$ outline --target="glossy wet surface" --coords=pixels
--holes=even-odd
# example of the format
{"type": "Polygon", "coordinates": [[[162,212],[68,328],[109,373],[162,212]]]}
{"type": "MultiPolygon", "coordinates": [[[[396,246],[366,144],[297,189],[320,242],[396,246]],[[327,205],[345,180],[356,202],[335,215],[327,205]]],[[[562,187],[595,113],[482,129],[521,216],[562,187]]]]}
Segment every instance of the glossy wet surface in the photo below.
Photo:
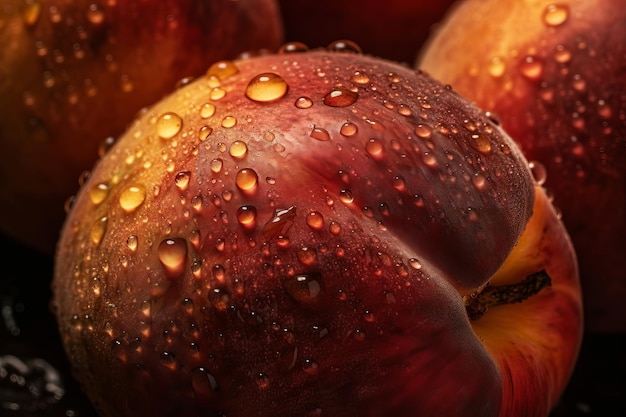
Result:
{"type": "MultiPolygon", "coordinates": [[[[52,273],[52,261],[26,249],[4,236],[0,236],[4,267],[0,276],[0,417],[97,417],[95,412],[71,376],[68,364],[63,352],[55,321],[49,306],[50,294],[49,284],[52,273]]],[[[614,417],[626,415],[626,335],[587,335],[583,344],[578,366],[561,402],[550,417],[614,417]]]]}

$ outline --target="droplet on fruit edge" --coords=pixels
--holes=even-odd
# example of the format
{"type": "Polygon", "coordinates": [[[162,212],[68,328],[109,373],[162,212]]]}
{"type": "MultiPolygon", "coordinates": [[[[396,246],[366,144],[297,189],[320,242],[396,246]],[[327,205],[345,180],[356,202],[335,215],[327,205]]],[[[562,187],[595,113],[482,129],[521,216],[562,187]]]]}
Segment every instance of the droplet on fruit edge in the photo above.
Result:
{"type": "Polygon", "coordinates": [[[568,20],[569,16],[569,6],[562,4],[550,4],[545,8],[543,12],[542,19],[545,25],[552,27],[558,26],[564,24],[568,20]]]}
{"type": "Polygon", "coordinates": [[[246,88],[245,95],[250,99],[257,102],[273,102],[279,100],[287,94],[288,88],[288,84],[280,75],[273,73],[262,73],[251,79],[246,88]]]}
{"type": "Polygon", "coordinates": [[[99,246],[106,232],[108,224],[108,218],[105,216],[97,220],[92,226],[90,233],[90,237],[91,241],[94,246],[99,246]]]}
{"type": "Polygon", "coordinates": [[[528,166],[534,178],[538,185],[543,185],[547,179],[547,171],[544,165],[537,161],[530,161],[528,166]]]}
{"type": "Polygon", "coordinates": [[[238,73],[240,71],[235,64],[231,61],[226,60],[222,60],[215,63],[211,65],[208,69],[206,73],[207,78],[213,77],[217,77],[217,79],[222,81],[238,73]]]}
{"type": "Polygon", "coordinates": [[[295,102],[295,107],[299,108],[300,109],[307,109],[313,106],[313,101],[308,97],[306,97],[302,96],[304,97],[299,97],[295,102]]]}
{"type": "Polygon", "coordinates": [[[303,304],[314,302],[322,292],[322,287],[321,283],[322,279],[322,275],[316,271],[304,274],[298,274],[285,279],[282,284],[284,289],[293,300],[303,304]]]}
{"type": "Polygon", "coordinates": [[[171,278],[179,275],[183,272],[186,262],[188,250],[186,240],[182,238],[167,238],[160,243],[157,251],[159,260],[166,272],[171,278]]]}
{"type": "Polygon", "coordinates": [[[144,203],[146,196],[146,191],[144,187],[140,185],[136,185],[125,188],[121,193],[119,199],[119,203],[121,207],[126,213],[130,213],[136,210],[140,206],[144,203]]]}
{"type": "Polygon", "coordinates": [[[245,157],[248,151],[247,145],[244,141],[236,140],[230,145],[229,149],[229,153],[232,157],[237,159],[241,159],[245,157]]]}
{"type": "Polygon", "coordinates": [[[362,54],[362,49],[356,42],[349,40],[337,40],[328,45],[327,50],[334,52],[344,52],[362,54]]]}
{"type": "Polygon", "coordinates": [[[328,141],[330,140],[330,136],[329,132],[325,129],[320,127],[314,126],[313,126],[312,130],[309,136],[320,141],[328,141]]]}
{"type": "Polygon", "coordinates": [[[357,101],[358,95],[356,92],[343,88],[335,88],[325,95],[323,99],[323,103],[328,106],[335,107],[345,107],[351,105],[357,101]]]}
{"type": "Polygon", "coordinates": [[[180,131],[182,127],[183,122],[181,117],[177,114],[172,112],[168,112],[161,115],[157,120],[156,125],[157,133],[161,138],[166,139],[170,139],[177,135],[180,131]]]}
{"type": "Polygon", "coordinates": [[[284,44],[278,49],[278,53],[281,54],[294,53],[307,52],[310,48],[305,44],[301,42],[289,42],[284,44]]]}
{"type": "Polygon", "coordinates": [[[257,187],[258,183],[258,175],[254,169],[248,168],[243,168],[237,172],[236,177],[236,186],[242,191],[248,193],[252,191],[257,187]]]}
{"type": "Polygon", "coordinates": [[[249,205],[245,205],[238,208],[236,216],[239,223],[241,225],[246,229],[252,229],[255,227],[256,223],[257,212],[256,207],[249,205]]]}
{"type": "Polygon", "coordinates": [[[104,183],[99,183],[91,188],[89,192],[89,197],[92,204],[97,205],[101,204],[109,195],[109,188],[108,184],[104,183]]]}
{"type": "Polygon", "coordinates": [[[410,267],[416,270],[420,270],[422,267],[422,266],[418,259],[414,258],[410,258],[408,262],[410,267]]]}

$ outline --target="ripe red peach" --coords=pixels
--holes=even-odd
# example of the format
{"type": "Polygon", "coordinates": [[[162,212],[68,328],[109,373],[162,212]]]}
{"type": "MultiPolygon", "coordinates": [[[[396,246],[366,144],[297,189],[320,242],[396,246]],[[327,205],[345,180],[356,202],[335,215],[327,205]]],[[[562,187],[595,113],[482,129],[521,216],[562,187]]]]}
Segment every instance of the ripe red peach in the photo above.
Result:
{"type": "Polygon", "coordinates": [[[577,253],[584,296],[586,329],[593,332],[626,332],[626,258],[623,253],[626,241],[626,9],[623,2],[614,0],[556,2],[549,0],[471,0],[460,3],[447,17],[425,47],[416,65],[499,117],[503,127],[517,142],[550,193],[570,234],[577,253]]]}
{"type": "Polygon", "coordinates": [[[249,58],[212,66],[204,76],[177,90],[142,114],[95,166],[79,192],[65,224],[57,252],[54,284],[54,306],[65,348],[83,387],[103,416],[346,416],[546,416],[570,378],[580,343],[582,314],[575,256],[567,234],[542,188],[533,180],[528,164],[511,139],[476,106],[428,76],[396,63],[364,55],[322,49],[249,58]]]}
{"type": "Polygon", "coordinates": [[[40,251],[52,255],[65,214],[63,204],[76,190],[81,173],[90,168],[98,157],[98,146],[123,133],[135,113],[162,97],[188,76],[198,76],[215,60],[234,57],[244,51],[278,47],[283,38],[277,3],[271,0],[123,0],[91,1],[87,0],[4,0],[0,6],[0,183],[3,191],[0,197],[0,231],[40,251]]]}

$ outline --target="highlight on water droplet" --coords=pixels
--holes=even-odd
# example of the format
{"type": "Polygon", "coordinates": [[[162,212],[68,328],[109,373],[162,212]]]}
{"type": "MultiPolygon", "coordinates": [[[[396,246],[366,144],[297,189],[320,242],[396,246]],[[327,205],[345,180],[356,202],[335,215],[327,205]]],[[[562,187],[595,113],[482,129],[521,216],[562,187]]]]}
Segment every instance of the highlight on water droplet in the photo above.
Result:
{"type": "Polygon", "coordinates": [[[322,275],[318,272],[310,272],[291,276],[290,276],[283,280],[282,283],[284,289],[291,299],[299,303],[306,304],[314,302],[319,298],[317,298],[322,292],[322,275]]]}
{"type": "Polygon", "coordinates": [[[433,131],[432,127],[426,124],[419,123],[416,127],[415,126],[414,132],[417,136],[423,139],[430,139],[432,136],[433,131]]]}
{"type": "Polygon", "coordinates": [[[248,168],[243,168],[237,172],[236,177],[236,185],[241,191],[245,193],[249,193],[253,192],[256,188],[258,183],[258,175],[254,169],[248,168]]]}
{"type": "Polygon", "coordinates": [[[313,126],[312,130],[309,136],[315,139],[322,141],[328,141],[330,140],[330,136],[329,132],[325,129],[320,127],[314,126],[313,126]]]}
{"type": "Polygon", "coordinates": [[[126,213],[130,213],[136,210],[140,206],[144,203],[146,196],[146,191],[144,187],[140,185],[135,185],[125,188],[121,193],[119,199],[119,203],[121,207],[126,213]]]}
{"type": "Polygon", "coordinates": [[[284,79],[278,74],[268,72],[260,74],[251,79],[246,88],[245,95],[250,99],[257,102],[273,102],[279,100],[287,94],[288,89],[288,85],[284,79]]]}
{"type": "Polygon", "coordinates": [[[542,19],[545,25],[551,27],[558,26],[564,24],[568,20],[569,16],[569,7],[564,4],[549,4],[544,10],[542,15],[542,19]]]}
{"type": "Polygon", "coordinates": [[[182,128],[182,118],[177,114],[173,112],[168,112],[161,115],[157,120],[156,125],[157,133],[161,138],[166,139],[170,139],[178,134],[182,128]]]}
{"type": "Polygon", "coordinates": [[[229,154],[234,158],[241,159],[245,157],[247,153],[248,150],[247,145],[244,141],[236,140],[230,145],[229,150],[229,154]]]}
{"type": "Polygon", "coordinates": [[[328,106],[335,107],[345,107],[351,105],[356,102],[358,97],[358,93],[344,88],[335,88],[325,95],[323,99],[323,103],[328,106]]]}
{"type": "Polygon", "coordinates": [[[255,225],[256,225],[257,211],[256,207],[249,205],[245,205],[238,208],[236,216],[239,223],[243,227],[248,230],[254,229],[255,225]]]}
{"type": "Polygon", "coordinates": [[[175,277],[181,274],[184,270],[187,258],[187,244],[185,239],[181,238],[167,238],[160,242],[157,251],[159,260],[169,277],[175,277]]]}
{"type": "Polygon", "coordinates": [[[328,45],[327,50],[334,52],[342,52],[355,53],[362,54],[362,49],[356,42],[349,40],[337,40],[328,45]]]}
{"type": "Polygon", "coordinates": [[[339,197],[341,201],[345,204],[349,204],[353,203],[354,199],[354,196],[350,189],[341,189],[340,192],[339,197]]]}
{"type": "Polygon", "coordinates": [[[533,176],[538,185],[543,185],[547,178],[547,171],[544,165],[537,161],[530,161],[528,165],[529,169],[530,169],[533,176]]]}
{"type": "Polygon", "coordinates": [[[206,73],[207,78],[216,77],[220,80],[224,80],[238,73],[239,71],[236,65],[231,61],[227,60],[224,60],[213,63],[208,69],[206,73]]]}
{"type": "Polygon", "coordinates": [[[108,184],[104,183],[99,183],[91,188],[89,192],[90,201],[95,205],[99,205],[106,199],[109,194],[109,188],[108,184]]]}

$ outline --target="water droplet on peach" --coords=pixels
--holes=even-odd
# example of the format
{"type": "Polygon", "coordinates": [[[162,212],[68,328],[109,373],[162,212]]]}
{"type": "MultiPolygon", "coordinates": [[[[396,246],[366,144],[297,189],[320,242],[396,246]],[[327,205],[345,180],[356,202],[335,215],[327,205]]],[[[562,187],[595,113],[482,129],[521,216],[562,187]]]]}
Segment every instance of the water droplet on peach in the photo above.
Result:
{"type": "Polygon", "coordinates": [[[430,139],[432,135],[433,131],[432,127],[428,126],[430,125],[420,123],[415,127],[414,131],[417,136],[423,139],[430,139]]]}
{"type": "Polygon", "coordinates": [[[209,165],[212,172],[217,174],[218,173],[222,171],[223,165],[223,160],[219,158],[215,158],[210,161],[209,165]]]}
{"type": "Polygon", "coordinates": [[[312,211],[307,215],[306,220],[307,225],[311,228],[315,230],[322,230],[324,227],[324,218],[322,214],[320,212],[316,211],[312,211]]]}
{"type": "Polygon", "coordinates": [[[351,77],[351,81],[357,84],[359,84],[364,85],[369,83],[370,79],[368,75],[362,71],[355,71],[352,75],[351,77]]]}
{"type": "Polygon", "coordinates": [[[350,137],[355,135],[358,131],[357,125],[351,122],[346,122],[341,126],[340,130],[340,134],[346,137],[350,137]]]}
{"type": "Polygon", "coordinates": [[[380,139],[372,138],[367,142],[366,147],[366,151],[372,158],[376,160],[380,160],[383,158],[385,151],[384,144],[380,139]]]}
{"type": "Polygon", "coordinates": [[[362,50],[360,46],[355,42],[350,40],[337,40],[328,45],[327,50],[334,52],[341,52],[356,53],[361,54],[362,50]]]}
{"type": "Polygon", "coordinates": [[[278,53],[281,54],[296,53],[305,52],[309,50],[309,47],[305,44],[301,42],[289,42],[284,44],[278,49],[278,53]]]}
{"type": "Polygon", "coordinates": [[[568,20],[569,16],[569,7],[564,4],[549,4],[544,10],[542,15],[542,19],[545,25],[552,27],[558,26],[564,24],[568,20]]]}
{"type": "Polygon", "coordinates": [[[92,226],[90,233],[90,237],[91,241],[94,246],[99,246],[106,232],[108,224],[108,218],[105,216],[97,220],[92,226]]]}
{"type": "Polygon", "coordinates": [[[356,92],[343,88],[335,88],[325,95],[323,99],[323,103],[328,106],[335,107],[345,107],[351,105],[357,101],[358,95],[356,92]]]}
{"type": "Polygon", "coordinates": [[[538,80],[542,77],[544,64],[541,60],[533,56],[527,56],[520,62],[520,71],[523,76],[528,79],[534,81],[538,80]]]}
{"type": "Polygon", "coordinates": [[[204,103],[201,107],[200,112],[200,116],[204,119],[212,117],[215,113],[216,109],[215,105],[211,103],[204,103]]]}
{"type": "Polygon", "coordinates": [[[284,280],[282,284],[284,289],[291,298],[296,301],[303,304],[314,302],[321,293],[322,289],[321,283],[322,275],[316,272],[310,272],[312,273],[300,274],[291,276],[284,280]]]}
{"type": "Polygon", "coordinates": [[[547,171],[544,165],[537,161],[530,161],[528,165],[535,180],[539,185],[543,185],[547,178],[547,171]]]}
{"type": "Polygon", "coordinates": [[[229,154],[234,158],[241,159],[245,157],[248,151],[248,148],[246,143],[242,141],[238,140],[236,140],[230,145],[229,150],[229,154]]]}
{"type": "Polygon", "coordinates": [[[492,149],[490,141],[486,136],[479,134],[470,135],[469,144],[472,148],[481,153],[486,154],[490,153],[492,149]]]}
{"type": "Polygon", "coordinates": [[[109,188],[108,184],[103,183],[99,183],[91,188],[89,192],[89,197],[92,204],[97,205],[101,204],[105,200],[109,194],[109,188]]]}
{"type": "Polygon", "coordinates": [[[256,223],[257,212],[256,207],[249,205],[245,205],[238,208],[236,216],[239,223],[241,225],[246,229],[252,229],[255,227],[256,223]]]}
{"type": "Polygon", "coordinates": [[[248,193],[253,191],[257,187],[258,181],[258,175],[254,169],[248,168],[243,168],[237,172],[236,177],[236,186],[242,191],[248,193]]]}
{"type": "Polygon", "coordinates": [[[121,193],[119,199],[119,203],[121,207],[126,213],[130,213],[136,210],[140,206],[144,203],[146,196],[146,191],[144,187],[139,185],[135,185],[125,188],[121,193]]]}
{"type": "Polygon", "coordinates": [[[273,102],[279,100],[287,94],[288,88],[288,84],[280,75],[273,73],[262,73],[251,79],[246,88],[245,95],[250,99],[257,102],[273,102]]]}
{"type": "Polygon", "coordinates": [[[498,56],[493,56],[490,60],[488,64],[487,70],[489,74],[493,77],[498,78],[503,76],[506,70],[506,63],[503,58],[498,56]]]}
{"type": "Polygon", "coordinates": [[[222,60],[214,63],[208,69],[206,73],[207,78],[216,77],[220,80],[224,80],[238,73],[239,71],[237,66],[231,61],[226,60],[222,60]]]}
{"type": "Polygon", "coordinates": [[[295,102],[295,107],[299,108],[300,109],[305,109],[309,108],[313,106],[313,101],[308,97],[302,96],[304,97],[299,97],[295,102]]]}
{"type": "Polygon", "coordinates": [[[330,135],[326,129],[320,127],[314,126],[313,126],[312,130],[309,135],[311,137],[318,140],[323,141],[329,141],[330,139],[330,135]]]}
{"type": "Polygon", "coordinates": [[[160,243],[157,250],[159,260],[168,275],[172,277],[180,275],[183,271],[187,260],[187,244],[184,238],[167,238],[160,243]]]}
{"type": "Polygon", "coordinates": [[[179,133],[182,128],[182,118],[177,114],[172,112],[168,112],[161,115],[157,120],[156,125],[157,133],[161,138],[166,139],[171,139],[179,133]]]}
{"type": "Polygon", "coordinates": [[[350,189],[342,189],[339,196],[340,200],[345,204],[349,204],[353,203],[354,199],[354,196],[350,189]]]}
{"type": "Polygon", "coordinates": [[[222,127],[226,128],[230,128],[234,127],[237,123],[237,121],[236,117],[232,116],[225,116],[221,123],[222,127]]]}

